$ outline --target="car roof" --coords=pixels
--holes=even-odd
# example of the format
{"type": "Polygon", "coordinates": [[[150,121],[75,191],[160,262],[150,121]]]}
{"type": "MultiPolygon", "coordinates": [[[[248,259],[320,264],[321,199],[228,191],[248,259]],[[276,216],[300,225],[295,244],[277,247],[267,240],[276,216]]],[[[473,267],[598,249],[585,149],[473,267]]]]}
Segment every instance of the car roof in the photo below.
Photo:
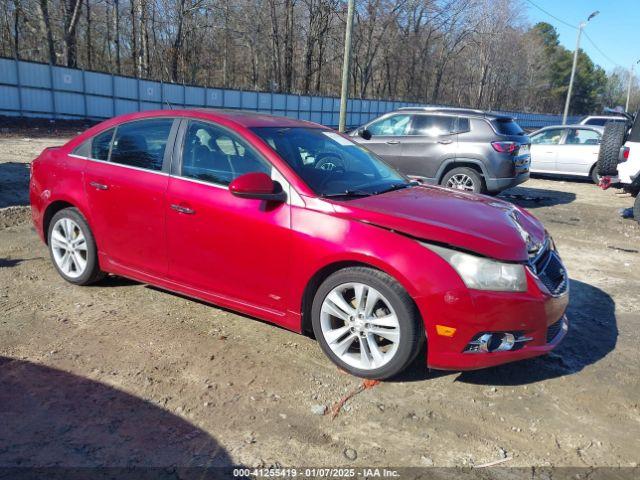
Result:
{"type": "Polygon", "coordinates": [[[494,112],[486,111],[475,109],[459,107],[433,107],[428,106],[424,107],[403,107],[393,112],[388,113],[396,113],[400,112],[405,113],[409,112],[416,113],[422,113],[427,112],[432,113],[453,114],[490,119],[498,119],[511,120],[515,119],[511,116],[494,112]]]}
{"type": "Polygon", "coordinates": [[[531,133],[534,133],[545,130],[552,129],[561,129],[568,128],[585,129],[594,130],[601,133],[605,130],[603,126],[595,125],[573,124],[569,124],[565,125],[552,125],[543,127],[531,133]]]}

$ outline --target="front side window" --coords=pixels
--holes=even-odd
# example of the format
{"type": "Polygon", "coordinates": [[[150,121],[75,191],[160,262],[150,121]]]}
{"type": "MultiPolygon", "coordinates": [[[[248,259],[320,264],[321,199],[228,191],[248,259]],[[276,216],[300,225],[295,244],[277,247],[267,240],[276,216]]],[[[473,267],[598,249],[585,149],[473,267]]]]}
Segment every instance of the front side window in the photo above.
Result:
{"type": "Polygon", "coordinates": [[[261,172],[271,175],[271,167],[242,141],[222,128],[209,123],[197,121],[190,121],[185,137],[182,158],[182,176],[223,185],[227,185],[234,179],[242,174],[254,172],[261,172]]]}
{"type": "Polygon", "coordinates": [[[410,185],[408,181],[400,174],[368,150],[334,131],[302,127],[256,127],[251,130],[256,134],[282,158],[283,158],[311,189],[321,196],[367,196],[410,185]]]}
{"type": "Polygon", "coordinates": [[[174,119],[168,118],[154,119],[135,121],[119,125],[116,130],[111,153],[110,162],[156,171],[161,171],[166,147],[174,119]]]}
{"type": "Polygon", "coordinates": [[[538,144],[555,145],[559,144],[563,133],[563,129],[549,129],[532,136],[531,141],[532,144],[538,144]]]}
{"type": "Polygon", "coordinates": [[[587,129],[577,129],[573,128],[568,130],[567,136],[564,144],[573,144],[592,145],[596,145],[600,143],[600,135],[595,131],[587,129]]]}
{"type": "Polygon", "coordinates": [[[414,115],[410,134],[414,135],[434,137],[451,134],[456,130],[456,117],[437,115],[414,115]]]}
{"type": "Polygon", "coordinates": [[[411,118],[411,115],[401,114],[396,114],[374,122],[367,127],[367,129],[372,135],[389,136],[398,136],[407,134],[411,118]]]}

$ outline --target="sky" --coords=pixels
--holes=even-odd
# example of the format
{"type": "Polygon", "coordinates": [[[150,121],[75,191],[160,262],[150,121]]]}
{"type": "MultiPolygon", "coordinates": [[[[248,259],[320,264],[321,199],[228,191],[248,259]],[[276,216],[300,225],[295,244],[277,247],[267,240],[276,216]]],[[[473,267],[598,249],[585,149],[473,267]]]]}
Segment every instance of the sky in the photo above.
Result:
{"type": "MultiPolygon", "coordinates": [[[[522,0],[528,11],[528,16],[532,24],[542,21],[547,22],[555,26],[559,34],[560,43],[572,52],[575,48],[577,29],[564,24],[560,20],[569,24],[577,26],[581,21],[585,21],[593,11],[601,12],[588,23],[584,30],[589,38],[583,34],[580,46],[590,57],[597,64],[609,71],[619,65],[628,68],[640,59],[640,0],[522,0]],[[553,18],[533,5],[533,3],[558,18],[553,18]],[[598,48],[594,47],[593,42],[598,48]]],[[[635,70],[636,74],[640,72],[640,65],[636,65],[635,70]]]]}

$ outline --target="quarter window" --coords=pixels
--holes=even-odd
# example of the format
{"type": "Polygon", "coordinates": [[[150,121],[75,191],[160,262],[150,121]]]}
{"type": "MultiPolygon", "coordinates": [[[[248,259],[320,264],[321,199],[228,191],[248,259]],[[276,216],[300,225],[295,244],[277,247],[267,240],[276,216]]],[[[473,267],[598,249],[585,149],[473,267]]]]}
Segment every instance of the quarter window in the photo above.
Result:
{"type": "Polygon", "coordinates": [[[182,158],[182,176],[224,185],[228,185],[231,181],[242,174],[254,172],[261,172],[271,175],[271,167],[264,161],[249,147],[235,136],[223,129],[212,124],[196,121],[191,121],[186,132],[182,158]]]}
{"type": "Polygon", "coordinates": [[[115,129],[112,128],[95,136],[91,141],[91,149],[90,158],[98,160],[108,161],[109,157],[109,152],[113,135],[115,129]]]}
{"type": "Polygon", "coordinates": [[[110,160],[115,163],[156,171],[162,170],[164,156],[167,143],[173,123],[173,119],[167,118],[136,121],[123,124],[117,127],[112,147],[110,160]]]}
{"type": "Polygon", "coordinates": [[[455,131],[456,117],[435,115],[415,115],[413,118],[412,126],[410,134],[414,135],[436,137],[442,135],[447,135],[452,133],[455,131]]]}
{"type": "Polygon", "coordinates": [[[402,114],[387,117],[372,123],[367,128],[372,135],[395,136],[406,135],[407,133],[411,117],[410,115],[402,114]]]}

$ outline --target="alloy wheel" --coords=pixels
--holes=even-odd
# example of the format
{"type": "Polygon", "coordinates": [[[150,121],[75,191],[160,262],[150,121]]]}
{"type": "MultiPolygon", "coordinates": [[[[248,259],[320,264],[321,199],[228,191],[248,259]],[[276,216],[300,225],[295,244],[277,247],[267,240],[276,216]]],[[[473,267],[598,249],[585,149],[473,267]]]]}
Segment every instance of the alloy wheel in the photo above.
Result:
{"type": "Polygon", "coordinates": [[[460,190],[473,192],[475,187],[474,181],[471,177],[463,173],[459,173],[452,176],[446,183],[446,187],[460,190]]]}
{"type": "Polygon", "coordinates": [[[365,284],[352,282],[339,285],[332,289],[325,298],[321,307],[320,324],[323,336],[330,349],[344,362],[353,367],[363,370],[377,369],[387,364],[397,352],[401,333],[398,318],[389,301],[377,290],[365,284]]]}
{"type": "Polygon", "coordinates": [[[50,242],[54,260],[59,269],[67,276],[71,278],[78,278],[83,274],[87,266],[88,251],[86,239],[81,229],[77,223],[71,219],[63,217],[58,220],[53,227],[51,234],[50,242]]]}

